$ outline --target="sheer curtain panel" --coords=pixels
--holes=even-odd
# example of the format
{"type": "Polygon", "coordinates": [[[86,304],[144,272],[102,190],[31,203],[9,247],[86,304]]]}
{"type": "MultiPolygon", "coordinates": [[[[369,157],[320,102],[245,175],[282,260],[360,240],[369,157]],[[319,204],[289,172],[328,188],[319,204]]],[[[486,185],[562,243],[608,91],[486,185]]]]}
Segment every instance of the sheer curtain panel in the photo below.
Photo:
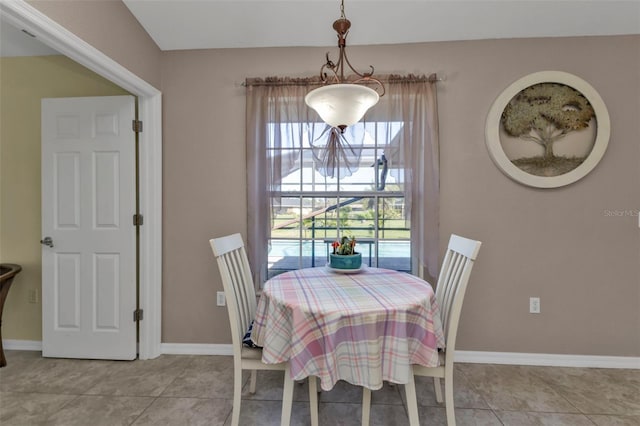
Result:
{"type": "Polygon", "coordinates": [[[312,89],[320,84],[317,79],[284,79],[276,78],[247,80],[246,99],[246,143],[248,194],[248,221],[247,252],[254,275],[254,281],[260,285],[266,280],[268,263],[268,246],[272,226],[273,210],[284,177],[302,166],[301,153],[303,142],[312,144],[317,162],[315,168],[323,176],[344,175],[353,171],[346,155],[359,156],[361,137],[367,124],[375,121],[378,129],[389,127],[387,132],[378,130],[376,134],[387,158],[391,175],[404,181],[405,213],[411,224],[412,273],[429,278],[437,276],[439,243],[439,160],[436,79],[433,75],[428,77],[405,76],[389,76],[384,80],[387,90],[377,105],[370,110],[362,121],[345,132],[345,140],[350,146],[340,154],[345,158],[335,165],[321,160],[323,147],[331,132],[315,112],[305,104],[304,97],[312,89]],[[402,123],[399,132],[397,123],[402,123]]]}

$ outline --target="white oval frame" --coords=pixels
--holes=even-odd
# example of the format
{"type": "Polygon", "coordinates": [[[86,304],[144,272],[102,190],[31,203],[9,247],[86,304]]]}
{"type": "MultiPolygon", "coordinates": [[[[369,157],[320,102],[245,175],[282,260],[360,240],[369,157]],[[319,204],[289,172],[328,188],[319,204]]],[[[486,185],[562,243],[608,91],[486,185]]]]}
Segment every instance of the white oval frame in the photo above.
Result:
{"type": "Polygon", "coordinates": [[[485,130],[485,140],[490,156],[499,169],[509,177],[520,183],[530,186],[541,188],[552,188],[564,186],[575,182],[590,172],[598,163],[605,153],[610,137],[610,118],[603,100],[592,86],[577,76],[562,71],[542,71],[530,74],[514,82],[503,91],[494,102],[487,115],[485,130]],[[512,163],[503,150],[499,135],[501,116],[506,106],[513,97],[523,90],[533,85],[546,82],[562,84],[573,88],[583,94],[591,104],[595,112],[597,127],[594,145],[590,153],[583,163],[574,169],[562,175],[547,177],[532,175],[522,170],[512,163]]]}

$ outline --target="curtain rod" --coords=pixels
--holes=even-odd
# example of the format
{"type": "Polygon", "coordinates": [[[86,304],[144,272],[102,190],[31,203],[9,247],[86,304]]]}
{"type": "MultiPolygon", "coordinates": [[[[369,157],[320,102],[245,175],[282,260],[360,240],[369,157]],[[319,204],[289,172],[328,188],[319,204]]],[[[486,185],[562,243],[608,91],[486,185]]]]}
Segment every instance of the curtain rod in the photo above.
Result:
{"type": "MultiPolygon", "coordinates": [[[[240,84],[244,87],[259,86],[308,86],[317,85],[319,86],[325,84],[317,77],[304,78],[278,77],[270,77],[266,78],[248,78],[240,84]]],[[[411,74],[404,76],[392,74],[393,75],[384,75],[379,78],[381,80],[388,83],[403,82],[441,82],[446,80],[446,78],[438,77],[436,73],[433,73],[428,76],[424,75],[418,76],[411,74]]]]}

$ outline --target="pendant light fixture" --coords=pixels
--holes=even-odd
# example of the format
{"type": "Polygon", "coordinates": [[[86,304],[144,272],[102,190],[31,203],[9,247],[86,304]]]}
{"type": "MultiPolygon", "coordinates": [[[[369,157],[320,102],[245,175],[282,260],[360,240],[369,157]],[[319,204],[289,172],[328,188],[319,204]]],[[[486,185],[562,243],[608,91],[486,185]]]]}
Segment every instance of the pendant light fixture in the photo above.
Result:
{"type": "Polygon", "coordinates": [[[347,127],[359,122],[370,107],[376,104],[385,91],[384,85],[377,79],[372,77],[374,70],[372,65],[369,73],[359,73],[351,66],[346,53],[346,37],[351,26],[351,22],[346,17],[344,11],[344,0],[341,0],[341,16],[333,24],[333,29],[337,32],[339,52],[338,62],[334,63],[329,59],[329,53],[326,54],[326,63],[321,67],[320,78],[325,85],[315,89],[308,93],[305,98],[306,104],[317,112],[325,123],[342,131],[347,127]],[[354,74],[355,78],[345,78],[344,71],[345,63],[354,74]],[[379,92],[367,86],[372,84],[376,85],[379,92]]]}

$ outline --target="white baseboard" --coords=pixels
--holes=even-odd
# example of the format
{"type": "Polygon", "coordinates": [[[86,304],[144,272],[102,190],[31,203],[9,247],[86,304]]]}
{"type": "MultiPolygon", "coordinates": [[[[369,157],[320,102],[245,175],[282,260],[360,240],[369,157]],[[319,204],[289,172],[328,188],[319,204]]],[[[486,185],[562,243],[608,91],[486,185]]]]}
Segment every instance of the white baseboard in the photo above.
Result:
{"type": "Polygon", "coordinates": [[[2,341],[3,348],[6,350],[11,350],[34,351],[42,351],[42,342],[40,341],[22,340],[18,340],[6,339],[2,341]]]}
{"type": "Polygon", "coordinates": [[[565,367],[600,368],[633,369],[640,369],[640,357],[603,356],[591,355],[542,354],[538,353],[485,352],[483,351],[455,351],[455,361],[465,363],[495,364],[510,365],[523,365],[542,366],[565,367]]]}
{"type": "MultiPolygon", "coordinates": [[[[469,351],[456,351],[455,362],[468,363],[510,365],[520,365],[566,367],[599,368],[628,369],[640,369],[640,357],[601,356],[593,355],[577,355],[503,352],[469,351]]],[[[233,356],[232,344],[196,344],[162,343],[160,349],[162,354],[183,355],[216,355],[233,356]]],[[[42,351],[42,341],[14,340],[3,340],[4,349],[9,350],[42,351]]]]}

